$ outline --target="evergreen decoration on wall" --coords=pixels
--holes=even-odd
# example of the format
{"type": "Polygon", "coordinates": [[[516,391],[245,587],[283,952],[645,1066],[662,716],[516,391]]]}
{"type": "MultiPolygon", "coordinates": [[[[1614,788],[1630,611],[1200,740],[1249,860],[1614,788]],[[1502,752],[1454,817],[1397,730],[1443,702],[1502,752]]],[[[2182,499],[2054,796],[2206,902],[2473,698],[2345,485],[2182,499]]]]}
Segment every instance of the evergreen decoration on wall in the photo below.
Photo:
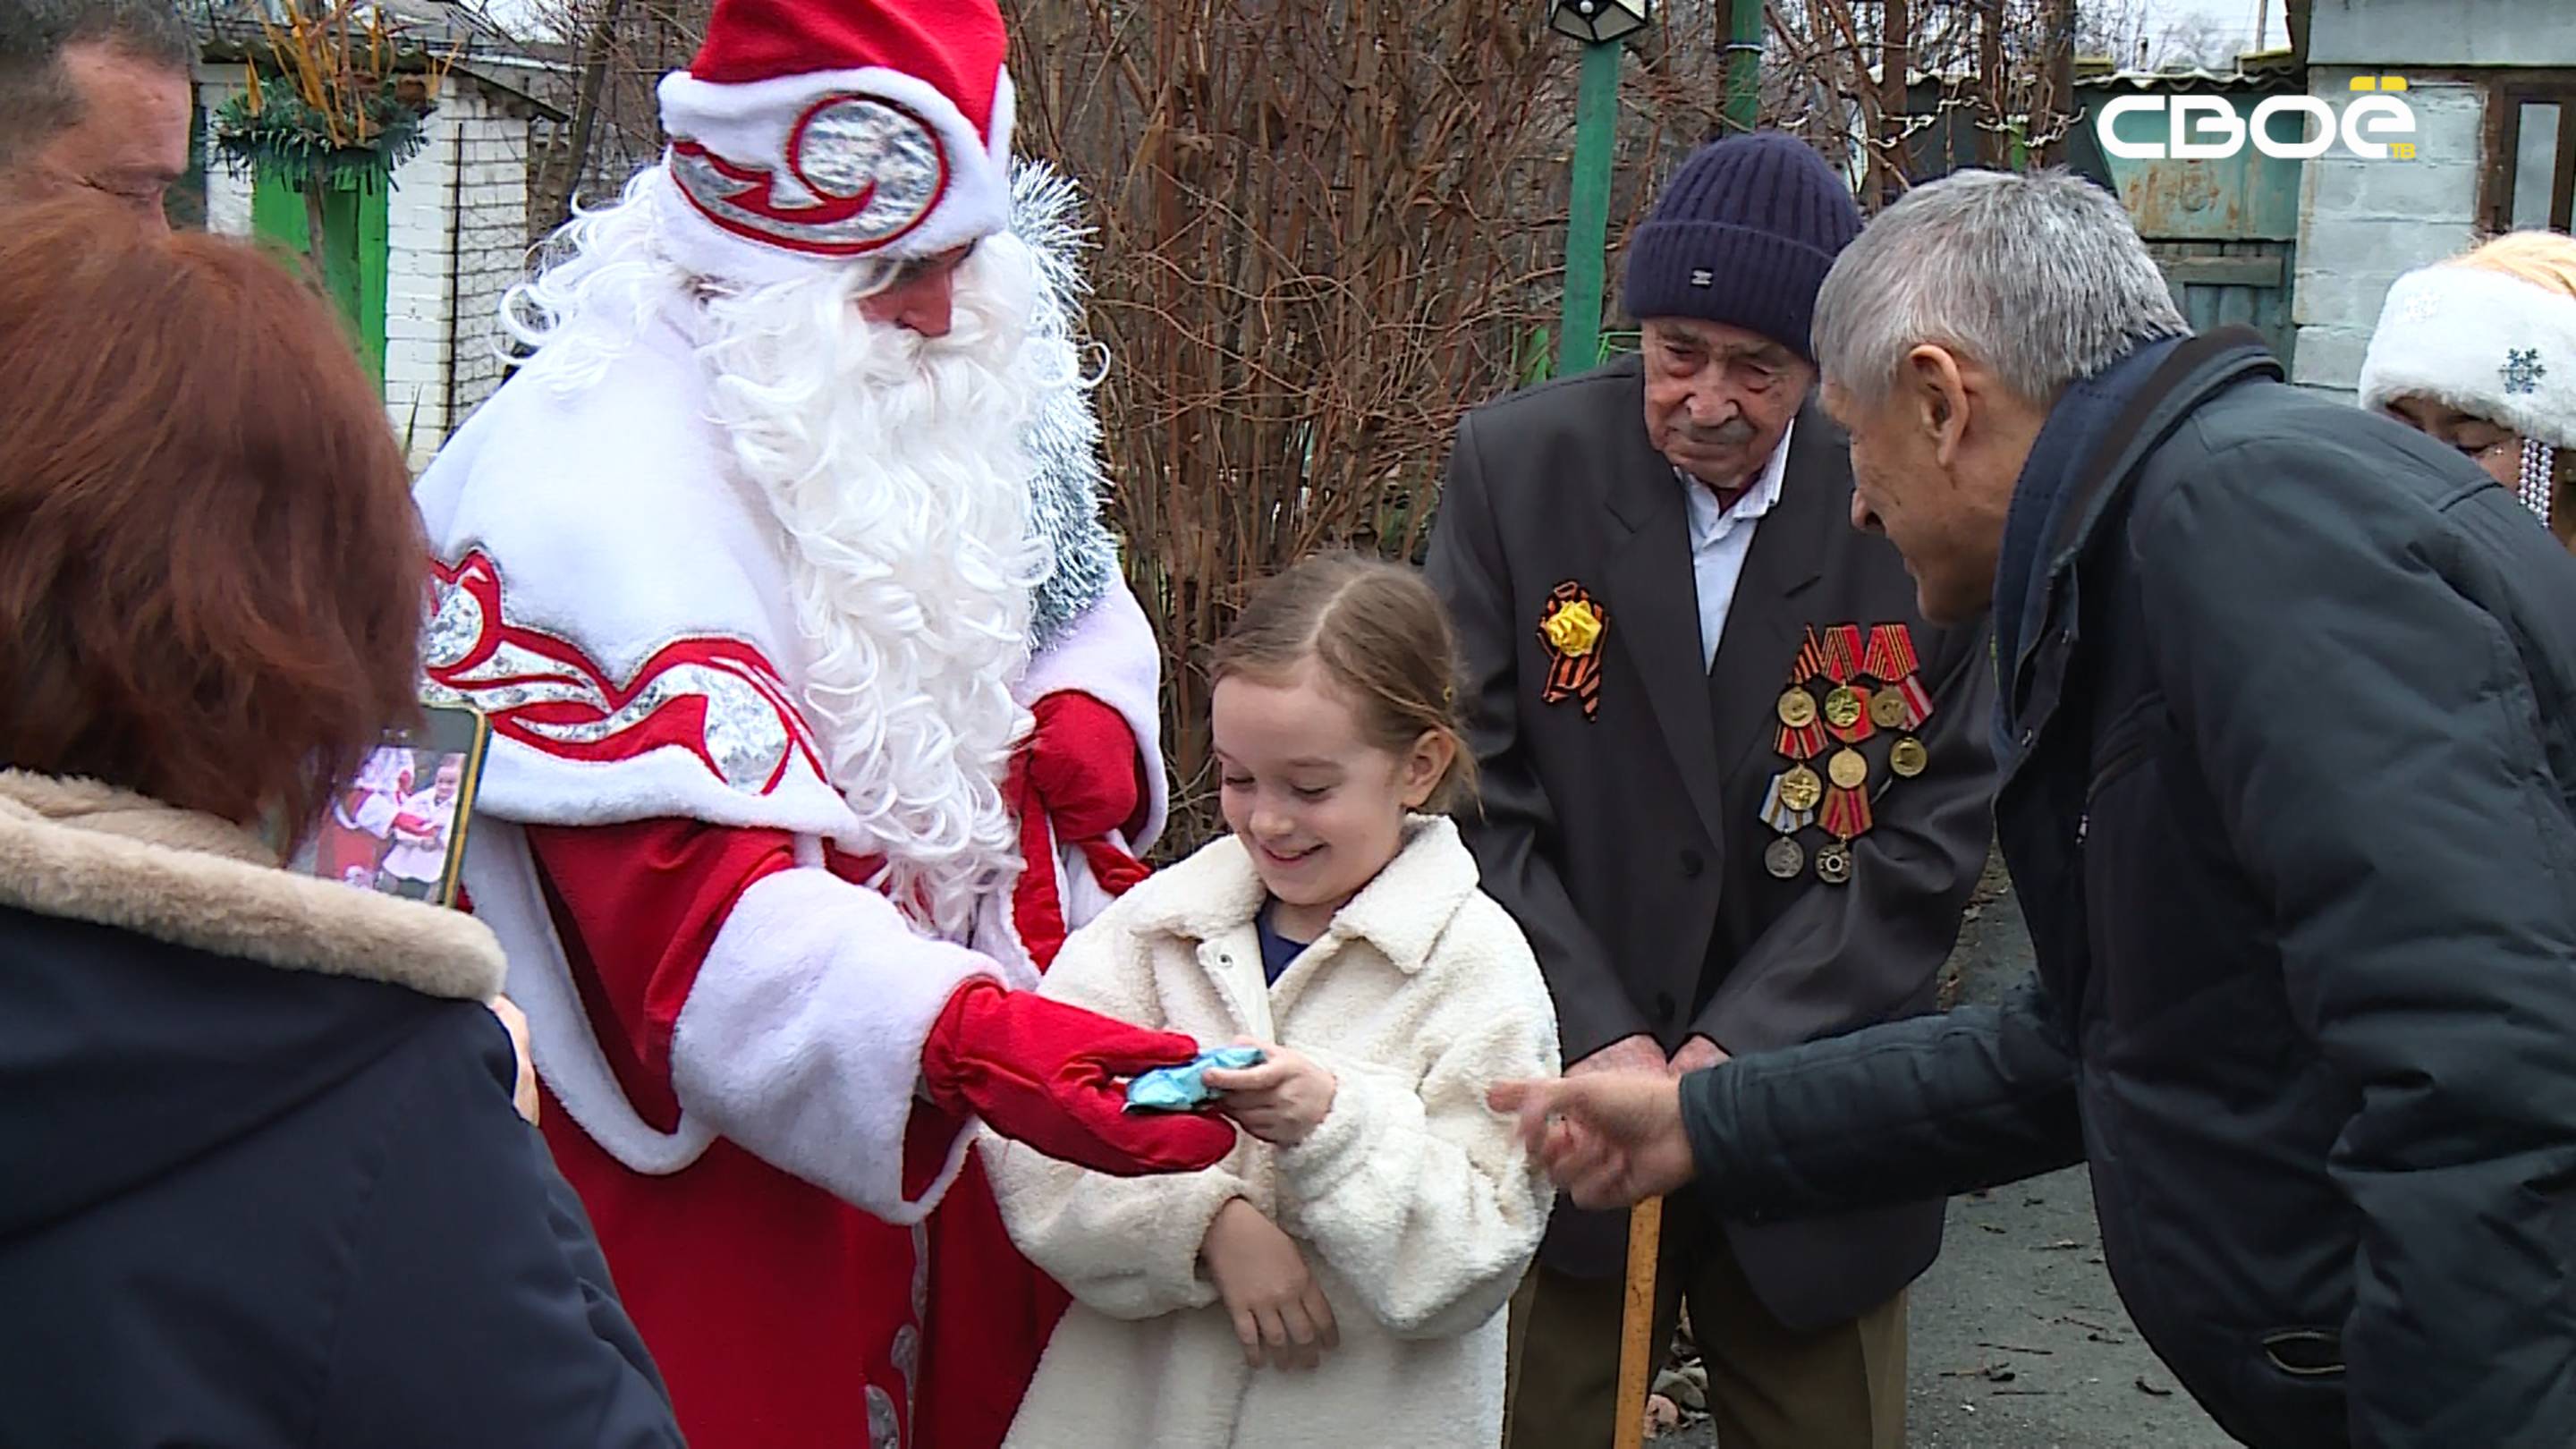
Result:
{"type": "Polygon", "coordinates": [[[232,98],[215,116],[215,136],[223,157],[237,169],[275,176],[303,191],[315,179],[326,189],[374,190],[425,144],[424,110],[398,98],[396,82],[389,80],[345,116],[314,107],[296,95],[261,95],[257,88],[232,98]]]}
{"type": "Polygon", "coordinates": [[[267,54],[246,64],[247,88],[215,114],[211,128],[214,151],[237,175],[246,172],[274,178],[304,196],[309,254],[317,278],[325,275],[326,239],[323,196],[334,189],[372,190],[389,182],[396,168],[419,151],[426,139],[422,123],[455,56],[423,63],[417,46],[410,50],[411,70],[397,73],[405,58],[399,22],[359,0],[288,0],[283,23],[253,0],[267,54]]]}

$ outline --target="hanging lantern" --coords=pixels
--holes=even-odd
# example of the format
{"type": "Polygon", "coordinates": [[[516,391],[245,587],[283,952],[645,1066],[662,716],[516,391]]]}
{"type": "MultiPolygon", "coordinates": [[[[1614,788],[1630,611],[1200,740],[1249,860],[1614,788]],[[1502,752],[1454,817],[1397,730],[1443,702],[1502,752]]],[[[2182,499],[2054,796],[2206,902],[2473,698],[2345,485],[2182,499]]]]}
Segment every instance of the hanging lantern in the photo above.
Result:
{"type": "Polygon", "coordinates": [[[1621,40],[1645,28],[1649,22],[1650,0],[1550,0],[1548,23],[1551,30],[1576,40],[1596,45],[1621,40]]]}

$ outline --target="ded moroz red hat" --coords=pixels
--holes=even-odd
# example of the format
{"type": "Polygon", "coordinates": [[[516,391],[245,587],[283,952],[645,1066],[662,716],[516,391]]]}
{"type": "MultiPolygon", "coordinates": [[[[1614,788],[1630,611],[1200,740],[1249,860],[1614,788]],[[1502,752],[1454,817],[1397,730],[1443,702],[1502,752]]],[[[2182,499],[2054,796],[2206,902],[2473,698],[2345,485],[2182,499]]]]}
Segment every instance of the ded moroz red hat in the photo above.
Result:
{"type": "Polygon", "coordinates": [[[1005,67],[1006,33],[994,0],[717,0],[702,47],[686,71],[666,76],[659,91],[671,179],[684,201],[669,236],[677,261],[703,274],[757,281],[774,279],[841,258],[930,256],[1003,229],[1008,217],[1012,89],[1005,67]]]}

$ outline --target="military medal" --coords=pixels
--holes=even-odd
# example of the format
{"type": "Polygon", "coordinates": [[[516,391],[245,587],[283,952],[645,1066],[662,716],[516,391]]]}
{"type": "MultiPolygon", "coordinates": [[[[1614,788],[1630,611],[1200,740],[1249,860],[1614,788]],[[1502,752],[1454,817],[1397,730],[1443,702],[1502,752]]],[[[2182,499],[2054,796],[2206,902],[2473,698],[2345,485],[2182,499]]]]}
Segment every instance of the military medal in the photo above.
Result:
{"type": "Polygon", "coordinates": [[[1864,791],[1869,769],[1866,757],[1856,749],[1846,748],[1836,752],[1827,764],[1827,776],[1833,785],[1821,802],[1818,820],[1827,833],[1846,843],[1867,832],[1873,822],[1868,794],[1864,791]]]}
{"type": "Polygon", "coordinates": [[[1804,852],[1795,839],[1784,834],[1774,839],[1765,850],[1763,858],[1766,870],[1775,878],[1786,880],[1795,878],[1804,868],[1804,852]]]}
{"type": "Polygon", "coordinates": [[[1780,776],[1775,787],[1779,792],[1781,802],[1793,810],[1800,812],[1810,812],[1816,807],[1823,795],[1823,783],[1812,769],[1801,763],[1780,776]]]}
{"type": "Polygon", "coordinates": [[[1862,708],[1859,697],[1852,688],[1846,685],[1838,685],[1826,695],[1822,713],[1829,726],[1838,731],[1851,729],[1862,716],[1862,708]]]}
{"type": "Polygon", "coordinates": [[[1857,868],[1853,843],[1872,828],[1871,761],[1857,746],[1881,732],[1897,733],[1883,766],[1888,777],[1913,778],[1929,767],[1928,749],[1914,734],[1931,715],[1931,700],[1917,679],[1919,664],[1909,626],[1838,624],[1806,627],[1789,680],[1775,703],[1778,752],[1789,766],[1774,776],[1761,807],[1761,819],[1776,835],[1762,853],[1765,871],[1781,881],[1797,879],[1812,861],[1817,879],[1828,885],[1848,884],[1857,868]],[[1810,852],[1799,844],[1797,833],[1817,825],[1832,839],[1810,852]]]}
{"type": "Polygon", "coordinates": [[[1851,685],[1836,692],[1848,694],[1850,701],[1849,720],[1839,723],[1832,721],[1829,714],[1828,727],[1832,737],[1848,744],[1857,744],[1872,737],[1876,732],[1871,716],[1874,702],[1873,692],[1865,685],[1851,685]]]}
{"type": "Polygon", "coordinates": [[[1837,885],[1847,883],[1851,877],[1853,861],[1848,844],[1839,840],[1820,849],[1816,854],[1817,874],[1826,884],[1837,885]]]}
{"type": "Polygon", "coordinates": [[[1856,790],[1867,781],[1867,758],[1855,749],[1846,748],[1836,752],[1828,762],[1828,776],[1836,787],[1845,790],[1856,790]]]}
{"type": "Polygon", "coordinates": [[[1885,729],[1919,730],[1933,713],[1933,701],[1919,680],[1919,658],[1908,626],[1898,622],[1873,626],[1863,657],[1863,674],[1881,682],[1882,688],[1872,701],[1874,722],[1885,729]],[[1887,715],[1881,717],[1879,700],[1890,698],[1897,702],[1884,706],[1887,715]]]}
{"type": "Polygon", "coordinates": [[[1764,867],[1774,877],[1787,880],[1796,876],[1804,866],[1804,853],[1793,837],[1796,832],[1811,823],[1821,784],[1811,770],[1800,764],[1774,777],[1762,808],[1762,818],[1778,835],[1764,851],[1764,867]]]}
{"type": "Polygon", "coordinates": [[[1759,814],[1766,825],[1781,834],[1790,834],[1813,822],[1815,805],[1820,797],[1820,786],[1813,772],[1800,765],[1774,776],[1759,814]]]}
{"type": "Polygon", "coordinates": [[[1778,699],[1775,710],[1781,724],[1776,743],[1776,752],[1792,760],[1809,760],[1822,753],[1828,742],[1828,735],[1820,720],[1815,697],[1802,683],[1794,682],[1778,699]]]}

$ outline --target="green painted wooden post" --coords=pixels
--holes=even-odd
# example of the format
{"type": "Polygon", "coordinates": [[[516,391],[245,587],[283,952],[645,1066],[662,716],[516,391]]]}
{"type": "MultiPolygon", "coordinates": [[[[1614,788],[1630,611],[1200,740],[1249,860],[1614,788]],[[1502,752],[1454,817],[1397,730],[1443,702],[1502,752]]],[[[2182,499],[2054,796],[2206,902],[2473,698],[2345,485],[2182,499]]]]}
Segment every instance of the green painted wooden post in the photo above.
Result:
{"type": "MultiPolygon", "coordinates": [[[[324,197],[325,229],[333,245],[326,258],[325,288],[351,329],[353,346],[381,392],[385,368],[389,243],[387,187],[335,189],[324,197]]],[[[306,210],[302,195],[281,179],[265,173],[256,176],[253,189],[253,231],[256,236],[292,250],[300,260],[308,249],[306,210]]]]}
{"type": "Polygon", "coordinates": [[[1560,376],[1593,368],[1600,362],[1600,325],[1605,279],[1608,216],[1617,108],[1618,69],[1624,41],[1585,45],[1581,63],[1562,317],[1558,363],[1560,376]]]}
{"type": "Polygon", "coordinates": [[[1732,0],[1730,7],[1730,37],[1726,53],[1726,120],[1737,133],[1749,132],[1758,125],[1760,59],[1764,40],[1767,0],[1732,0]]]}

